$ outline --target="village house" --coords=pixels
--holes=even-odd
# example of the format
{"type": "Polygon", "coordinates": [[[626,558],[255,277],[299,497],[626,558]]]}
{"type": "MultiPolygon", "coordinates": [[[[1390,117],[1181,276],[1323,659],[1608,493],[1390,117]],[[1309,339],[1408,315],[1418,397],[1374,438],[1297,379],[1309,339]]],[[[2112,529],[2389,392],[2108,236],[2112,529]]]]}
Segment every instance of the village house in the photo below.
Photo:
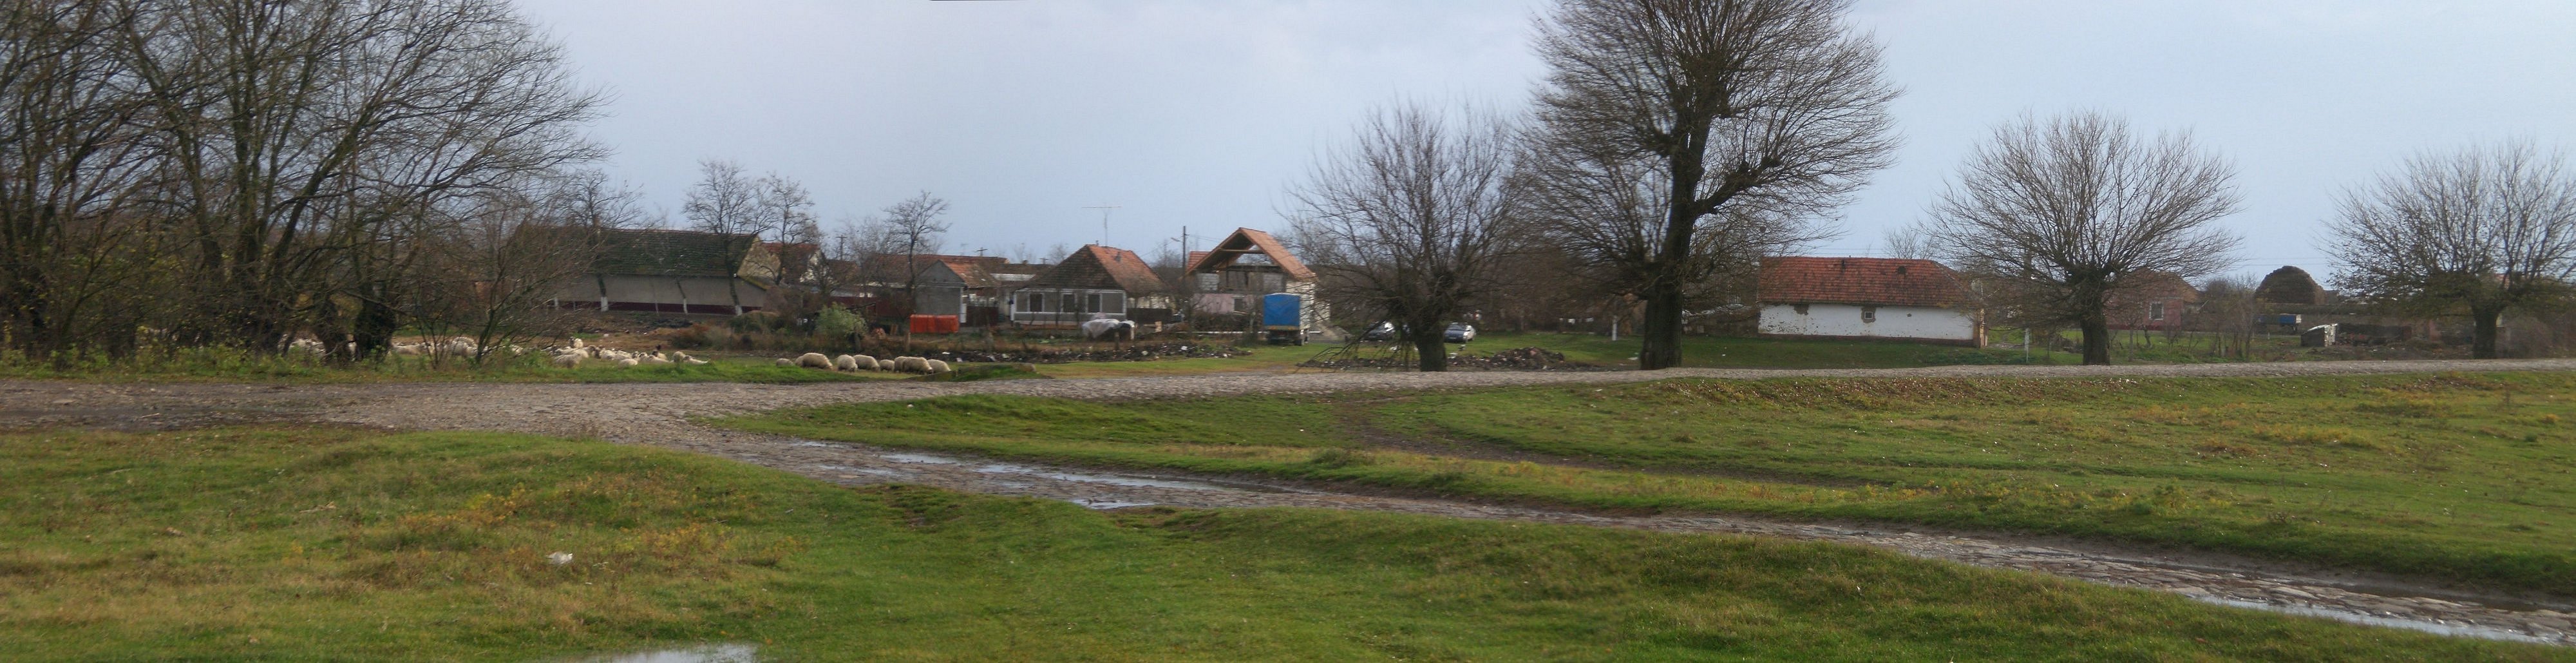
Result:
{"type": "Polygon", "coordinates": [[[2191,305],[2198,301],[2199,292],[2180,276],[2168,272],[2144,271],[2123,275],[2105,308],[2109,328],[2117,330],[2145,330],[2154,331],[2182,329],[2190,312],[2191,305]]]}
{"type": "Polygon", "coordinates": [[[1945,266],[1931,260],[1875,258],[1776,257],[1763,259],[1757,288],[1759,333],[1765,337],[1900,340],[1982,346],[1986,338],[1981,313],[1959,277],[1945,266]]]}
{"type": "Polygon", "coordinates": [[[1133,251],[1094,244],[1085,246],[1025,282],[1011,296],[1010,321],[1023,325],[1047,327],[1073,326],[1098,317],[1128,321],[1135,314],[1156,310],[1168,312],[1172,305],[1172,289],[1133,251]]]}
{"type": "Polygon", "coordinates": [[[998,323],[998,305],[1003,295],[1003,281],[994,277],[993,270],[1004,266],[1007,261],[1001,257],[938,255],[925,257],[925,263],[914,280],[914,314],[959,316],[962,323],[969,326],[984,326],[998,323]]]}
{"type": "Polygon", "coordinates": [[[1185,277],[1192,289],[1191,304],[1199,315],[1220,315],[1242,312],[1257,312],[1264,296],[1276,293],[1296,294],[1301,298],[1301,324],[1308,329],[1322,328],[1330,318],[1329,310],[1316,298],[1317,274],[1267,232],[1239,227],[1209,250],[1190,252],[1185,277]]]}
{"type": "Polygon", "coordinates": [[[755,259],[756,238],[750,235],[729,236],[695,231],[652,229],[598,229],[599,252],[587,277],[568,284],[556,299],[558,305],[612,311],[731,315],[761,308],[769,295],[763,284],[746,277],[746,268],[755,259]]]}

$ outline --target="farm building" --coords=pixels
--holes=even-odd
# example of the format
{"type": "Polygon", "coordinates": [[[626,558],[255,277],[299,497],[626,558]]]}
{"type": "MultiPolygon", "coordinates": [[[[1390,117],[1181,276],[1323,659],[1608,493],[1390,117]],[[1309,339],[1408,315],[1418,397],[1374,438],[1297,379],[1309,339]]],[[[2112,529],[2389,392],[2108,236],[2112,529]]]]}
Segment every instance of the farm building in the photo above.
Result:
{"type": "Polygon", "coordinates": [[[1192,291],[1191,304],[1198,313],[1212,315],[1257,311],[1264,296],[1275,293],[1297,294],[1302,300],[1303,325],[1310,329],[1323,327],[1330,318],[1329,312],[1316,297],[1317,275],[1270,234],[1259,230],[1239,228],[1209,250],[1190,254],[1185,278],[1189,279],[1192,291]]]}
{"type": "Polygon", "coordinates": [[[1757,291],[1759,305],[1757,330],[1766,337],[1904,340],[1982,346],[1985,340],[1981,314],[1957,274],[1935,261],[1913,259],[1794,257],[1764,258],[1757,291]]]}
{"type": "Polygon", "coordinates": [[[1038,326],[1072,326],[1099,316],[1126,321],[1135,312],[1148,309],[1168,311],[1172,304],[1171,288],[1136,254],[1128,250],[1094,244],[1082,247],[1061,261],[1023,283],[1011,297],[1010,320],[1018,324],[1038,326]]]}
{"type": "Polygon", "coordinates": [[[2179,275],[2158,271],[2147,271],[2122,275],[2105,308],[2109,328],[2119,330],[2170,330],[2183,328],[2192,306],[2199,298],[2199,292],[2179,275]]]}
{"type": "Polygon", "coordinates": [[[595,304],[600,310],[731,315],[761,308],[769,294],[761,284],[745,277],[749,262],[757,262],[756,238],[747,234],[730,236],[694,231],[649,229],[599,229],[599,251],[588,276],[569,284],[557,297],[558,305],[587,308],[595,304]]]}

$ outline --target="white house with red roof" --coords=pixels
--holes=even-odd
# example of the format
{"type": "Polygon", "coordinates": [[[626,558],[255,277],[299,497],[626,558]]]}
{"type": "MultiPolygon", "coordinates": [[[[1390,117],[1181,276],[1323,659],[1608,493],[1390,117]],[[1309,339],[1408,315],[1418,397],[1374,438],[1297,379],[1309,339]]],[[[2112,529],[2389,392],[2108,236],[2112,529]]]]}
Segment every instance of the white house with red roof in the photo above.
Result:
{"type": "Polygon", "coordinates": [[[1777,257],[1763,259],[1758,289],[1759,311],[1758,332],[1769,337],[1900,340],[1982,346],[1985,339],[1981,312],[1963,281],[1949,268],[1931,260],[1874,258],[1777,257]]]}

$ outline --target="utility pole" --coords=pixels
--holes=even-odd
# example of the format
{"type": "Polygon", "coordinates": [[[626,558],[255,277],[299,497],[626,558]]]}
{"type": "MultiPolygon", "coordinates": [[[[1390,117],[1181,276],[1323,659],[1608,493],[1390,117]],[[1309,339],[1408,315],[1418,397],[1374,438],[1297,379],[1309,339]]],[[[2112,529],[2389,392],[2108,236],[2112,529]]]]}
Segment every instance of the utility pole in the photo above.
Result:
{"type": "Polygon", "coordinates": [[[1083,207],[1086,209],[1098,209],[1102,210],[1102,238],[1099,245],[1106,246],[1106,239],[1109,229],[1109,219],[1110,211],[1122,207],[1118,205],[1108,204],[1105,203],[1100,205],[1083,207]]]}

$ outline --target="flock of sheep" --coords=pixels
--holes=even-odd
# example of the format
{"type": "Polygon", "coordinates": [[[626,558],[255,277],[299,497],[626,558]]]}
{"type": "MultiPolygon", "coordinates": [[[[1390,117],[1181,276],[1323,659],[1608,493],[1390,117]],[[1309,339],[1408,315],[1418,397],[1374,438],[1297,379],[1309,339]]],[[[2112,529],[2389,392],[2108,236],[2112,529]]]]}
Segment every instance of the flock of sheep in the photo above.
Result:
{"type": "MultiPolygon", "coordinates": [[[[551,365],[561,368],[576,368],[586,361],[602,361],[621,367],[657,365],[708,365],[709,361],[688,356],[685,352],[635,352],[588,345],[576,337],[566,346],[540,349],[552,355],[551,365]]],[[[879,359],[864,355],[842,355],[830,357],[820,353],[805,353],[798,357],[776,359],[777,365],[847,372],[876,371],[928,374],[946,373],[953,369],[944,361],[914,356],[879,359]]],[[[395,355],[470,357],[482,350],[470,337],[457,337],[444,341],[430,341],[394,344],[392,350],[395,355]]],[[[297,338],[286,345],[288,349],[322,356],[327,348],[321,342],[308,338],[297,338]]],[[[516,345],[491,348],[494,353],[505,352],[513,356],[525,355],[529,349],[516,345]]]]}
{"type": "Polygon", "coordinates": [[[778,365],[789,367],[801,367],[848,372],[863,371],[879,371],[930,374],[946,373],[952,370],[945,361],[914,356],[909,356],[880,359],[865,355],[841,355],[834,357],[809,352],[792,359],[783,358],[775,360],[778,365]]]}

